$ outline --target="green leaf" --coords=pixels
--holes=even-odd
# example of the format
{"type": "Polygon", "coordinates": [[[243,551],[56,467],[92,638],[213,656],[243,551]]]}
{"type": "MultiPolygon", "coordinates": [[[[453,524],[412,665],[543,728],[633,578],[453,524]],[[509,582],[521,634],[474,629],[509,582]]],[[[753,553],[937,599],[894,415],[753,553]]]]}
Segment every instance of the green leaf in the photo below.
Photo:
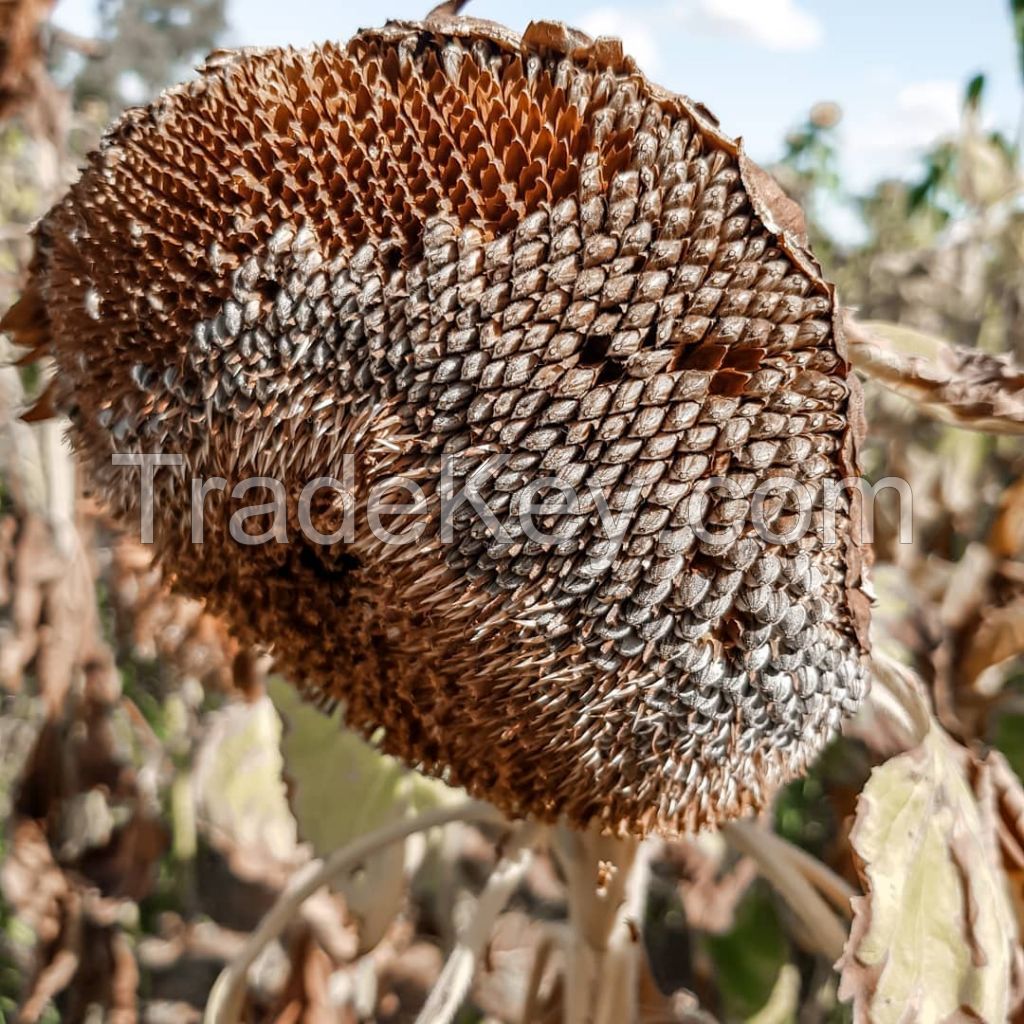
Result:
{"type": "Polygon", "coordinates": [[[781,971],[789,962],[788,940],[778,918],[770,891],[763,882],[753,885],[737,910],[735,927],[725,936],[705,936],[704,941],[714,964],[722,999],[729,1019],[749,1017],[764,1008],[771,998],[781,971]]]}
{"type": "Polygon", "coordinates": [[[320,857],[412,810],[424,810],[454,796],[455,792],[441,783],[411,771],[346,728],[338,715],[327,715],[303,700],[296,690],[278,677],[269,681],[268,694],[286,726],[281,743],[292,809],[298,823],[301,838],[309,842],[320,857]]]}
{"type": "Polygon", "coordinates": [[[978,73],[970,79],[965,92],[964,103],[965,107],[972,111],[977,111],[981,105],[986,85],[986,76],[982,73],[978,73]]]}
{"type": "Polygon", "coordinates": [[[913,213],[923,209],[932,198],[941,178],[941,171],[937,164],[929,163],[924,178],[910,189],[908,196],[908,212],[913,213]]]}
{"type": "Polygon", "coordinates": [[[793,964],[785,964],[780,971],[768,1001],[757,1013],[747,1019],[746,1024],[795,1024],[800,1002],[801,979],[799,969],[793,964]]]}
{"type": "Polygon", "coordinates": [[[999,717],[994,728],[993,744],[1003,753],[1015,773],[1020,777],[1024,778],[1024,715],[1014,714],[1006,714],[999,717]]]}
{"type": "Polygon", "coordinates": [[[1015,34],[1019,50],[1019,54],[1020,68],[1023,79],[1024,77],[1024,0],[1010,0],[1011,11],[1013,19],[1015,34]]]}

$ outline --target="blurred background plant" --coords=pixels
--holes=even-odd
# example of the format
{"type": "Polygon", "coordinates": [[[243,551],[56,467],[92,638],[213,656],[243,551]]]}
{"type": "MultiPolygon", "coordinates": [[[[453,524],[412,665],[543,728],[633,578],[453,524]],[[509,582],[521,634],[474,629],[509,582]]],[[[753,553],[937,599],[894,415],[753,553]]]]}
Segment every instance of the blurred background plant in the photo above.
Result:
{"type": "MultiPolygon", "coordinates": [[[[869,379],[867,479],[902,476],[913,488],[913,542],[900,544],[894,497],[876,508],[876,682],[870,705],[806,778],[785,789],[767,819],[688,839],[644,844],[646,903],[633,907],[646,954],[632,983],[640,1021],[822,1022],[868,1020],[1022,1019],[1021,926],[1024,921],[1024,463],[1024,223],[1020,139],[987,126],[985,75],[965,82],[960,130],[927,148],[918,178],[882,180],[866,194],[850,195],[840,171],[841,107],[818,102],[788,136],[774,173],[806,209],[815,249],[857,319],[851,325],[853,359],[869,379]],[[856,242],[830,228],[837,206],[855,211],[861,229],[856,242]]],[[[262,652],[240,648],[198,604],[170,595],[144,549],[115,530],[90,499],[54,424],[20,422],[45,368],[12,366],[5,348],[0,369],[0,818],[0,1021],[198,1021],[216,978],[299,871],[342,844],[426,810],[451,808],[459,796],[404,769],[293,696],[262,652]]],[[[245,1019],[276,1024],[415,1020],[503,850],[500,826],[458,823],[387,846],[356,873],[304,903],[247,972],[245,1019]]],[[[217,44],[228,26],[224,0],[98,0],[96,39],[58,29],[50,0],[0,0],[0,310],[16,296],[30,253],[28,232],[122,105],[147,100],[217,44]]],[[[460,1022],[562,1020],[570,890],[555,858],[537,853],[495,922],[460,1022]]],[[[1011,11],[1024,76],[1024,1],[1011,0],[1011,11]]]]}

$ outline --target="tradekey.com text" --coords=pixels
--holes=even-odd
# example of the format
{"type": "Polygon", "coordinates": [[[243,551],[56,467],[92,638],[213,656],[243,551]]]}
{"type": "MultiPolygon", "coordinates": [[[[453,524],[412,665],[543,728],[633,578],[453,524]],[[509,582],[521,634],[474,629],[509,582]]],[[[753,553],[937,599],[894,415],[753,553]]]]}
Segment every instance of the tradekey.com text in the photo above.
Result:
{"type": "MultiPolygon", "coordinates": [[[[355,542],[360,515],[377,542],[400,547],[421,542],[425,534],[451,545],[471,518],[481,522],[497,544],[508,545],[525,540],[549,547],[572,541],[563,528],[567,518],[598,523],[605,538],[624,537],[629,523],[649,497],[649,486],[603,488],[592,480],[577,488],[557,476],[538,476],[509,494],[494,485],[513,457],[495,453],[467,473],[465,460],[457,456],[440,456],[433,477],[386,476],[365,489],[357,486],[358,459],[350,452],[339,457],[336,476],[317,476],[299,486],[266,476],[251,476],[232,483],[222,477],[186,477],[184,455],[169,453],[116,453],[111,464],[128,472],[139,471],[138,502],[141,542],[153,543],[156,496],[166,497],[168,487],[188,487],[192,543],[203,544],[209,496],[215,492],[229,495],[234,502],[259,498],[258,502],[236,508],[229,521],[230,536],[241,546],[288,543],[296,522],[306,542],[324,547],[355,542]],[[322,507],[326,497],[331,507],[342,512],[341,524],[328,534],[314,524],[314,507],[322,507]],[[256,533],[252,528],[270,518],[270,526],[256,533]]],[[[873,484],[859,477],[810,481],[774,474],[749,487],[749,477],[710,476],[694,481],[688,494],[679,501],[661,530],[691,529],[696,541],[719,548],[753,532],[768,544],[791,545],[811,535],[817,547],[845,543],[851,530],[855,541],[866,544],[873,542],[876,504],[884,494],[887,522],[896,522],[900,544],[912,543],[913,495],[907,480],[889,476],[873,484]],[[851,519],[850,506],[860,507],[851,519]]]]}

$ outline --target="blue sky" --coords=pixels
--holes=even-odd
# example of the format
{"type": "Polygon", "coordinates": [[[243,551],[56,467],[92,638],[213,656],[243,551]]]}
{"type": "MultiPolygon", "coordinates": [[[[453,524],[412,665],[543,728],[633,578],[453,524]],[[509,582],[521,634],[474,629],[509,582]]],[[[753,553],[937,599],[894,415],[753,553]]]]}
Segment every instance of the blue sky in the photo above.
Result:
{"type": "MultiPolygon", "coordinates": [[[[848,187],[862,190],[883,175],[912,173],[921,148],[957,126],[959,104],[966,81],[979,70],[989,74],[988,120],[1015,134],[1023,100],[1007,0],[641,0],[637,3],[591,0],[473,0],[467,12],[522,28],[533,18],[557,18],[598,34],[619,34],[650,75],[662,84],[706,103],[720,118],[726,132],[744,137],[753,156],[768,163],[779,154],[786,132],[802,120],[813,101],[834,100],[843,107],[842,162],[848,187]]],[[[361,26],[378,24],[387,18],[421,18],[435,0],[230,0],[230,45],[269,45],[346,38],[361,26]]],[[[90,32],[95,0],[59,0],[54,20],[68,28],[90,32]]]]}

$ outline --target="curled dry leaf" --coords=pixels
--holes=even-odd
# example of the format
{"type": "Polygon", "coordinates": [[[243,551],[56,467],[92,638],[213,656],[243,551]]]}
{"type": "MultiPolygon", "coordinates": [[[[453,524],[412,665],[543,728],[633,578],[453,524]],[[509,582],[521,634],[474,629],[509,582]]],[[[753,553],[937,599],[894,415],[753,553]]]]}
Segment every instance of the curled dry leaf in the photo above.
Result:
{"type": "Polygon", "coordinates": [[[792,237],[798,245],[806,247],[809,243],[806,219],[802,208],[788,196],[775,178],[741,152],[739,158],[743,179],[754,207],[758,214],[767,225],[771,225],[780,233],[792,237]]]}
{"type": "Polygon", "coordinates": [[[104,1019],[112,1024],[134,1024],[137,1020],[137,994],[139,975],[132,949],[118,925],[121,904],[80,883],[77,875],[64,869],[54,858],[46,835],[40,823],[22,818],[13,830],[10,852],[0,869],[0,889],[4,898],[37,940],[37,951],[24,973],[24,985],[17,1020],[23,1024],[33,1024],[42,1019],[54,998],[65,992],[64,1020],[85,1020],[87,1006],[93,1004],[106,1008],[104,1019]]]}
{"type": "Polygon", "coordinates": [[[923,332],[884,321],[858,322],[847,316],[846,327],[850,357],[856,368],[870,378],[906,398],[936,419],[969,429],[1010,434],[1024,434],[1024,369],[1007,355],[997,355],[952,345],[923,332]]]}
{"type": "Polygon", "coordinates": [[[1024,596],[1003,607],[984,608],[963,654],[961,673],[964,679],[971,682],[977,679],[984,671],[1021,655],[1024,651],[1024,596]]]}
{"type": "Polygon", "coordinates": [[[919,745],[930,730],[932,718],[923,683],[912,670],[882,649],[876,649],[872,655],[873,682],[869,697],[861,711],[847,729],[847,735],[859,739],[878,755],[887,758],[914,748],[919,745]]]}
{"type": "Polygon", "coordinates": [[[311,933],[306,932],[291,950],[289,975],[283,991],[270,1017],[271,1024],[356,1024],[356,1015],[350,1012],[340,1015],[332,1003],[330,988],[332,965],[329,957],[315,941],[311,933]]]}
{"type": "Polygon", "coordinates": [[[867,894],[854,900],[855,920],[841,961],[840,998],[853,1000],[855,1021],[876,1024],[956,1020],[1007,1021],[1017,1000],[1021,968],[1017,920],[1012,907],[997,843],[993,800],[973,787],[980,764],[934,723],[919,746],[886,762],[874,771],[861,796],[851,843],[860,863],[867,894]]]}
{"type": "Polygon", "coordinates": [[[439,4],[430,11],[424,20],[428,22],[453,18],[458,17],[462,10],[467,6],[468,0],[445,0],[445,2],[439,4]]]}
{"type": "Polygon", "coordinates": [[[998,514],[994,522],[988,538],[989,548],[995,556],[1003,558],[1024,557],[1024,476],[1005,489],[1001,497],[998,514]]]}

